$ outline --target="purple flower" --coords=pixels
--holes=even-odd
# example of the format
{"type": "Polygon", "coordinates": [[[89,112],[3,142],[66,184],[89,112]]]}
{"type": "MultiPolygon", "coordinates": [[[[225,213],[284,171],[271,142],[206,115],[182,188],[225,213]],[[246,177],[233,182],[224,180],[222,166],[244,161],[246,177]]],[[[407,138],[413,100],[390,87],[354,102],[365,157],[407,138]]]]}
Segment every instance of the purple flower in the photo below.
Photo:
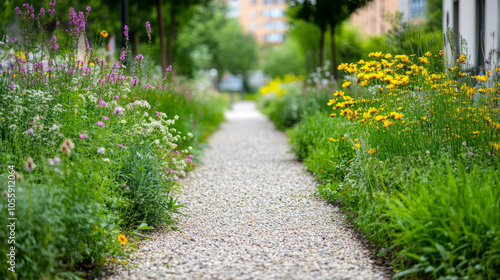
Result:
{"type": "Polygon", "coordinates": [[[79,135],[80,139],[84,139],[89,137],[88,136],[85,132],[84,134],[81,134],[79,135]]]}
{"type": "Polygon", "coordinates": [[[118,147],[125,148],[125,146],[121,144],[118,144],[118,147]]]}
{"type": "Polygon", "coordinates": [[[32,136],[34,132],[32,128],[30,128],[27,130],[27,134],[31,136],[31,134],[32,136]]]}
{"type": "Polygon", "coordinates": [[[14,38],[12,39],[12,43],[14,43],[18,40],[15,38],[14,38]]]}
{"type": "Polygon", "coordinates": [[[193,159],[193,155],[190,155],[189,158],[193,159]]]}
{"type": "MultiPolygon", "coordinates": [[[[119,60],[125,60],[126,56],[126,51],[122,51],[120,54],[119,60]]],[[[118,66],[117,68],[119,68],[119,63],[118,66]]]]}
{"type": "Polygon", "coordinates": [[[134,103],[132,103],[132,107],[135,107],[138,106],[134,103]]]}
{"type": "Polygon", "coordinates": [[[156,112],[156,117],[160,117],[161,116],[161,112],[154,111],[156,112]]]}
{"type": "Polygon", "coordinates": [[[9,89],[12,90],[14,89],[14,84],[13,84],[9,86],[9,89]]]}
{"type": "Polygon", "coordinates": [[[140,54],[138,55],[134,58],[138,60],[139,59],[143,59],[144,58],[142,54],[140,54]]]}
{"type": "Polygon", "coordinates": [[[107,103],[103,100],[101,99],[99,102],[100,106],[99,104],[99,107],[106,107],[107,105],[107,103]]]}
{"type": "Polygon", "coordinates": [[[127,41],[129,40],[129,36],[128,32],[129,34],[129,29],[127,25],[125,25],[124,30],[124,32],[123,32],[127,41]]]}
{"type": "Polygon", "coordinates": [[[99,126],[104,127],[104,124],[100,121],[99,121],[95,123],[99,126]]]}
{"type": "Polygon", "coordinates": [[[109,118],[105,116],[103,116],[103,118],[105,121],[109,120],[109,118]]]}
{"type": "Polygon", "coordinates": [[[113,99],[120,99],[120,97],[118,96],[113,96],[113,99]]]}
{"type": "Polygon", "coordinates": [[[185,161],[187,161],[191,163],[192,163],[192,160],[189,158],[185,158],[185,161]]]}
{"type": "Polygon", "coordinates": [[[151,39],[151,27],[149,22],[146,22],[145,24],[147,32],[148,38],[151,39]]]}

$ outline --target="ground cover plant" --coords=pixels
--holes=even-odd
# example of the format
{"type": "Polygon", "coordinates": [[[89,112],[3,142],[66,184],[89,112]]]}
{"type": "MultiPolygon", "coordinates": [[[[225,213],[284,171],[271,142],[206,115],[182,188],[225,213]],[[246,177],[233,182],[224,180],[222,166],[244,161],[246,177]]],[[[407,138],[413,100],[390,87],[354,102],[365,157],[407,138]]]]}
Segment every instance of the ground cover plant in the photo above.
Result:
{"type": "MultiPolygon", "coordinates": [[[[86,38],[86,22],[91,13],[90,7],[80,12],[69,9],[69,22],[58,22],[55,31],[50,33],[45,24],[54,17],[56,0],[46,9],[35,10],[31,4],[16,8],[21,30],[21,37],[4,36],[1,42],[0,119],[0,217],[2,224],[0,231],[0,279],[72,278],[88,276],[90,270],[98,274],[107,259],[124,255],[124,249],[133,247],[127,239],[127,232],[170,224],[176,220],[173,214],[182,212],[173,192],[179,186],[177,181],[193,164],[193,154],[201,141],[221,122],[225,103],[214,97],[198,97],[206,93],[184,84],[172,87],[169,76],[154,80],[143,55],[131,57],[128,45],[123,48],[118,59],[108,60],[98,49],[107,41],[108,33],[101,29],[95,45],[91,46],[86,38]],[[150,96],[162,98],[159,102],[150,96]],[[16,225],[8,229],[7,223],[16,225]],[[193,119],[202,120],[194,124],[193,119]],[[184,90],[191,90],[189,96],[184,90]]],[[[151,41],[151,26],[148,21],[144,26],[151,41]]],[[[128,26],[123,33],[128,42],[128,26]]]]}
{"type": "MultiPolygon", "coordinates": [[[[330,112],[319,109],[312,113],[304,113],[300,119],[290,126],[289,135],[296,154],[317,177],[321,184],[317,192],[330,202],[340,202],[347,211],[347,216],[373,242],[376,254],[385,258],[394,265],[396,278],[464,279],[497,279],[500,274],[500,202],[498,178],[499,125],[497,68],[483,69],[484,74],[476,75],[467,72],[467,55],[462,55],[447,66],[444,51],[425,52],[420,56],[374,52],[356,63],[343,63],[338,68],[346,73],[346,80],[328,90],[330,112]]],[[[290,106],[285,95],[279,101],[282,107],[290,106]]],[[[305,103],[296,93],[295,104],[305,103]]],[[[327,92],[324,88],[311,90],[327,92]]]]}

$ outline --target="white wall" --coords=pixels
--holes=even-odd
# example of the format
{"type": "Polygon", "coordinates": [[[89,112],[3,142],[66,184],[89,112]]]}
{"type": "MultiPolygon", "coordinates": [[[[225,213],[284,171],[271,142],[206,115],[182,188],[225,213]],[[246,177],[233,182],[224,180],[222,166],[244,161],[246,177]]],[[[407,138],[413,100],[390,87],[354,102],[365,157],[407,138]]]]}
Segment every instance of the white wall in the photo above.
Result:
{"type": "Polygon", "coordinates": [[[485,17],[485,54],[484,56],[486,60],[493,60],[493,63],[497,62],[500,38],[500,17],[500,5],[498,0],[485,0],[485,17]],[[494,56],[490,56],[490,52],[491,54],[493,49],[497,51],[494,56]]]}
{"type": "Polygon", "coordinates": [[[466,40],[468,48],[468,55],[467,59],[471,67],[475,67],[476,57],[476,51],[478,44],[476,41],[476,0],[459,1],[459,32],[462,37],[466,40]]]}

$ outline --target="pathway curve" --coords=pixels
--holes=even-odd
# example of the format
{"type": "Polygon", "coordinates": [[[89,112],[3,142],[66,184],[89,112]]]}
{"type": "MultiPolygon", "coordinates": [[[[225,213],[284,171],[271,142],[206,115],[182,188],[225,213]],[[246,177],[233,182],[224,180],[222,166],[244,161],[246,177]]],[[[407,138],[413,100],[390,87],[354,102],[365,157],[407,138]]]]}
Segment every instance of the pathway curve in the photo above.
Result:
{"type": "Polygon", "coordinates": [[[367,249],[363,247],[352,231],[344,226],[339,209],[327,204],[322,199],[309,196],[316,190],[314,180],[293,157],[285,134],[274,129],[272,124],[255,108],[255,104],[250,102],[239,102],[226,116],[228,121],[210,138],[210,148],[205,151],[202,165],[198,167],[183,180],[185,194],[179,199],[189,207],[183,211],[190,216],[181,218],[178,224],[179,231],[160,231],[155,233],[152,240],[139,245],[140,252],[133,255],[131,262],[138,266],[132,269],[120,271],[109,279],[306,279],[389,279],[388,268],[377,265],[367,249]]]}

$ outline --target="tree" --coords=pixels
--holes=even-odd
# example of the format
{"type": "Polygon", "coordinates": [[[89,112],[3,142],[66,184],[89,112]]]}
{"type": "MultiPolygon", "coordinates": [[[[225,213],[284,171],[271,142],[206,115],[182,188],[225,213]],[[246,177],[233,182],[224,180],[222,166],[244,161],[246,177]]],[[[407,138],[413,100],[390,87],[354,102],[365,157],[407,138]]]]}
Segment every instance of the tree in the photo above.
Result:
{"type": "Polygon", "coordinates": [[[336,48],[335,36],[336,29],[340,23],[346,19],[357,9],[364,6],[372,0],[314,0],[289,0],[292,9],[291,16],[297,18],[307,20],[317,25],[320,29],[322,34],[320,38],[320,65],[323,65],[324,51],[324,36],[327,24],[330,28],[332,65],[332,71],[336,79],[338,79],[336,48]]]}

